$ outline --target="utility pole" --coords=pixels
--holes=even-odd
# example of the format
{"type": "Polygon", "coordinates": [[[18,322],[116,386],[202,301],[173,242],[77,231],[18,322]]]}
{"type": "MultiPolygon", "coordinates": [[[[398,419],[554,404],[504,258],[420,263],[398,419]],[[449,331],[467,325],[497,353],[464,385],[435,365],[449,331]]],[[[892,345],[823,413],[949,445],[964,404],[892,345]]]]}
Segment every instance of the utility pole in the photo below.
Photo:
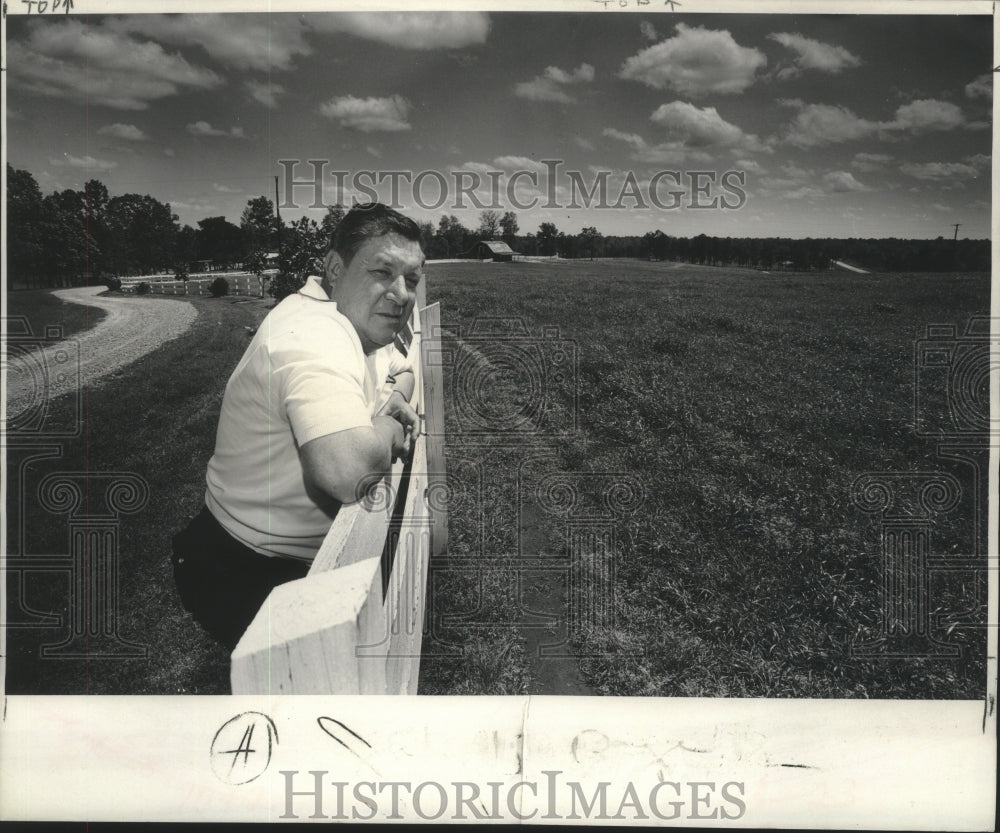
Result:
{"type": "MultiPolygon", "coordinates": [[[[276,245],[279,264],[281,259],[281,222],[279,202],[279,178],[276,174],[274,177],[275,185],[275,203],[276,225],[276,245]]],[[[264,298],[264,281],[262,276],[261,283],[261,298],[264,298]]]]}
{"type": "Polygon", "coordinates": [[[957,238],[958,230],[961,224],[959,223],[955,223],[957,224],[953,224],[955,230],[953,240],[957,242],[957,238]]]}

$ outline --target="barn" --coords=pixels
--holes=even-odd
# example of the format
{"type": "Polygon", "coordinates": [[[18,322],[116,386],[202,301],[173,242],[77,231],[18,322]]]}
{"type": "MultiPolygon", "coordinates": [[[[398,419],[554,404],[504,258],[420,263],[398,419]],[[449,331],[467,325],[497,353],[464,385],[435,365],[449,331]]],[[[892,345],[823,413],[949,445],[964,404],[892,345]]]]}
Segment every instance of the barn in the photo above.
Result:
{"type": "Polygon", "coordinates": [[[507,243],[500,241],[482,241],[477,244],[475,251],[475,257],[481,260],[491,259],[495,262],[512,262],[516,253],[513,251],[507,243]]]}

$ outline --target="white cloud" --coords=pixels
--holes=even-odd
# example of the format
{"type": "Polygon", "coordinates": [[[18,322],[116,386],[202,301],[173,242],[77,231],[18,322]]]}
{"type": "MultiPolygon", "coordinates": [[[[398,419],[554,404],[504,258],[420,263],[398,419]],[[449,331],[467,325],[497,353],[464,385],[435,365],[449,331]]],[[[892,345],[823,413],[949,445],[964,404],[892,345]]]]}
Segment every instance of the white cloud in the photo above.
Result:
{"type": "Polygon", "coordinates": [[[245,138],[243,128],[238,126],[234,126],[227,131],[226,130],[213,127],[208,121],[200,120],[196,122],[187,124],[186,129],[188,133],[194,136],[215,137],[223,137],[241,139],[245,138]]]}
{"type": "Polygon", "coordinates": [[[98,159],[89,155],[79,157],[68,154],[64,154],[62,158],[50,158],[49,163],[56,167],[65,167],[99,172],[111,170],[118,166],[116,162],[98,159]]]}
{"type": "Polygon", "coordinates": [[[750,159],[742,158],[734,161],[733,166],[734,169],[741,170],[751,173],[763,173],[763,168],[757,161],[750,159]]]}
{"type": "Polygon", "coordinates": [[[814,186],[806,185],[787,192],[783,196],[787,199],[812,199],[827,196],[826,192],[821,189],[814,186]]]}
{"type": "Polygon", "coordinates": [[[786,164],[781,167],[783,177],[763,177],[759,183],[762,194],[777,194],[784,198],[794,200],[826,197],[832,194],[865,192],[871,189],[857,179],[851,172],[840,170],[830,171],[821,175],[794,164],[786,164]]]}
{"type": "Polygon", "coordinates": [[[295,56],[310,54],[311,50],[303,35],[305,29],[296,15],[210,14],[153,15],[139,14],[109,19],[106,26],[113,31],[136,34],[181,47],[198,46],[213,60],[234,68],[266,71],[291,69],[295,56]]]}
{"type": "Polygon", "coordinates": [[[692,27],[677,23],[675,36],[645,49],[625,61],[620,72],[620,78],[637,81],[656,89],[671,88],[683,94],[695,97],[713,93],[740,93],[753,83],[757,70],[766,65],[767,59],[760,50],[739,46],[727,30],[711,30],[701,27],[692,27]]]}
{"type": "Polygon", "coordinates": [[[139,142],[148,140],[149,137],[139,128],[134,125],[121,123],[115,123],[103,126],[97,131],[98,135],[108,136],[114,138],[126,141],[132,141],[139,142]]]}
{"type": "Polygon", "coordinates": [[[583,137],[575,136],[574,139],[574,143],[581,148],[585,150],[591,151],[595,149],[595,145],[589,140],[583,137]]]}
{"type": "Polygon", "coordinates": [[[762,146],[756,136],[746,134],[738,127],[724,120],[714,107],[699,108],[687,102],[675,101],[661,106],[650,115],[651,121],[663,128],[669,139],[681,143],[687,147],[729,147],[740,146],[750,150],[759,150],[762,146]]]}
{"type": "Polygon", "coordinates": [[[785,163],[780,169],[782,173],[789,177],[797,179],[805,179],[813,176],[813,172],[793,163],[785,163]]]}
{"type": "Polygon", "coordinates": [[[972,81],[965,85],[964,91],[966,96],[970,98],[975,98],[979,97],[988,98],[992,98],[992,73],[984,73],[972,81]]]}
{"type": "Polygon", "coordinates": [[[836,193],[855,192],[868,190],[867,186],[858,181],[850,172],[844,171],[833,171],[824,175],[823,182],[829,192],[836,193]]]}
{"type": "Polygon", "coordinates": [[[175,152],[173,148],[169,147],[165,147],[163,150],[164,155],[169,158],[173,158],[175,156],[175,152]]]}
{"type": "Polygon", "coordinates": [[[485,42],[490,28],[490,21],[487,13],[478,13],[437,11],[433,12],[342,12],[334,14],[309,15],[306,19],[308,24],[318,30],[328,32],[340,32],[402,48],[421,50],[444,49],[456,49],[485,42]]]}
{"type": "Polygon", "coordinates": [[[976,154],[966,158],[966,161],[978,169],[990,170],[991,166],[991,155],[987,154],[976,154]]]}
{"type": "Polygon", "coordinates": [[[646,142],[642,137],[637,134],[624,132],[614,128],[604,128],[603,135],[622,141],[636,148],[643,148],[647,146],[646,142]]]}
{"type": "Polygon", "coordinates": [[[934,99],[920,99],[898,107],[894,120],[883,125],[886,129],[911,131],[916,133],[934,130],[949,130],[965,125],[965,116],[959,107],[948,102],[934,99]]]}
{"type": "Polygon", "coordinates": [[[410,105],[406,99],[398,95],[383,98],[369,97],[364,99],[349,95],[334,98],[319,107],[321,114],[337,122],[344,127],[365,132],[394,132],[410,130],[411,126],[407,121],[410,105]]]}
{"type": "Polygon", "coordinates": [[[800,108],[788,129],[785,138],[787,142],[802,147],[809,147],[832,143],[837,143],[864,137],[878,130],[878,123],[861,118],[845,107],[821,104],[805,104],[797,100],[786,100],[781,103],[800,108]]]}
{"type": "Polygon", "coordinates": [[[855,140],[876,133],[884,140],[894,140],[898,133],[920,134],[931,131],[986,127],[985,123],[967,122],[961,108],[948,102],[934,99],[919,99],[898,107],[892,121],[873,121],[858,116],[845,107],[825,104],[807,104],[799,99],[781,99],[778,103],[797,109],[798,112],[786,132],[785,141],[801,147],[809,147],[855,140]]]}
{"type": "Polygon", "coordinates": [[[942,181],[972,179],[977,178],[980,174],[976,167],[969,164],[957,162],[929,162],[925,163],[905,163],[900,166],[900,170],[905,174],[918,179],[932,181],[942,181]]]}
{"type": "Polygon", "coordinates": [[[136,40],[125,33],[114,31],[98,24],[86,24],[73,18],[30,26],[25,40],[8,42],[7,53],[11,88],[43,96],[88,102],[89,106],[100,105],[123,110],[145,110],[151,102],[188,90],[211,89],[223,84],[223,79],[211,70],[193,65],[179,54],[169,54],[157,43],[136,40]]]}
{"type": "Polygon", "coordinates": [[[234,188],[221,184],[217,183],[213,183],[212,187],[215,192],[226,194],[234,194],[241,193],[241,189],[234,188]]]}
{"type": "Polygon", "coordinates": [[[602,135],[624,142],[633,148],[632,159],[642,162],[653,164],[666,163],[671,164],[683,161],[696,162],[708,162],[712,157],[703,151],[693,149],[685,145],[683,141],[670,141],[653,144],[648,143],[642,136],[634,133],[628,133],[612,128],[605,128],[602,135]]]}
{"type": "Polygon", "coordinates": [[[658,40],[659,36],[654,26],[651,22],[643,20],[640,24],[640,31],[643,38],[649,41],[654,41],[658,40]]]}
{"type": "Polygon", "coordinates": [[[250,98],[255,101],[271,109],[277,108],[277,96],[285,93],[285,88],[280,84],[268,81],[260,81],[249,80],[245,82],[245,87],[250,98]]]}
{"type": "Polygon", "coordinates": [[[884,154],[860,152],[855,154],[851,162],[851,166],[864,172],[870,172],[882,169],[892,160],[892,156],[884,154]]]}
{"type": "Polygon", "coordinates": [[[219,211],[220,209],[218,205],[202,199],[194,199],[190,201],[171,201],[170,204],[171,209],[195,212],[199,212],[203,215],[219,211]]]}
{"type": "Polygon", "coordinates": [[[858,67],[862,61],[843,47],[824,43],[804,36],[798,33],[772,33],[768,37],[796,53],[793,66],[784,68],[778,72],[778,78],[789,78],[797,76],[804,70],[815,70],[835,75],[846,68],[858,67]]]}
{"type": "Polygon", "coordinates": [[[529,157],[514,155],[506,155],[494,158],[493,163],[497,166],[506,169],[510,169],[519,170],[523,169],[530,170],[543,170],[547,167],[539,161],[529,157]]]}
{"type": "Polygon", "coordinates": [[[594,79],[594,69],[592,65],[583,62],[577,69],[567,72],[555,66],[550,66],[540,75],[529,81],[516,84],[514,89],[515,95],[531,100],[569,103],[575,100],[563,90],[567,86],[589,82],[594,79]]]}

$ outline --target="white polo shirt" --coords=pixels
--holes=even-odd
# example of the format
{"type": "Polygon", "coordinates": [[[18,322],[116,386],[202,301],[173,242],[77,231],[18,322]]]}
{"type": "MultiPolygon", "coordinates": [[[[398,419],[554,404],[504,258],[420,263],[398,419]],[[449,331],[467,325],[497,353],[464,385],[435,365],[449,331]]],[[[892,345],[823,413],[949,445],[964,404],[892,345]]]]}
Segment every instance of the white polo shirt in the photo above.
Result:
{"type": "Polygon", "coordinates": [[[312,561],[340,506],[333,500],[321,506],[307,494],[298,447],[316,438],[349,429],[372,425],[372,418],[391,393],[391,376],[411,366],[392,344],[366,357],[353,326],[324,292],[317,277],[310,277],[303,289],[281,301],[264,320],[225,387],[214,453],[208,465],[206,504],[217,520],[232,536],[261,554],[312,561]]]}

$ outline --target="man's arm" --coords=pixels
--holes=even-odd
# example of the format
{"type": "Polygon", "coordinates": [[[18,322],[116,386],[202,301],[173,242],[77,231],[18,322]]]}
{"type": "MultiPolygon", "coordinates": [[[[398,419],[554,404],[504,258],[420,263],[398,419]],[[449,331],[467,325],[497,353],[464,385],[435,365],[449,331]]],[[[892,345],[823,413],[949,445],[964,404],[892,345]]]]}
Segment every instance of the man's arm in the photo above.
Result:
{"type": "Polygon", "coordinates": [[[394,381],[393,390],[402,394],[405,400],[409,402],[411,400],[415,385],[415,377],[412,369],[404,369],[393,376],[394,381]]]}
{"type": "MultiPolygon", "coordinates": [[[[405,369],[395,374],[394,378],[393,391],[387,401],[379,411],[379,415],[391,416],[395,419],[414,437],[419,436],[419,417],[409,402],[412,397],[415,385],[415,377],[412,369],[405,369]]],[[[409,451],[409,440],[405,450],[409,451]]]]}
{"type": "Polygon", "coordinates": [[[373,476],[381,476],[389,471],[393,459],[403,453],[405,439],[403,426],[397,419],[386,415],[379,415],[373,418],[371,427],[353,428],[316,438],[302,445],[299,451],[307,489],[318,490],[342,503],[352,503],[363,497],[364,487],[373,476]]]}

